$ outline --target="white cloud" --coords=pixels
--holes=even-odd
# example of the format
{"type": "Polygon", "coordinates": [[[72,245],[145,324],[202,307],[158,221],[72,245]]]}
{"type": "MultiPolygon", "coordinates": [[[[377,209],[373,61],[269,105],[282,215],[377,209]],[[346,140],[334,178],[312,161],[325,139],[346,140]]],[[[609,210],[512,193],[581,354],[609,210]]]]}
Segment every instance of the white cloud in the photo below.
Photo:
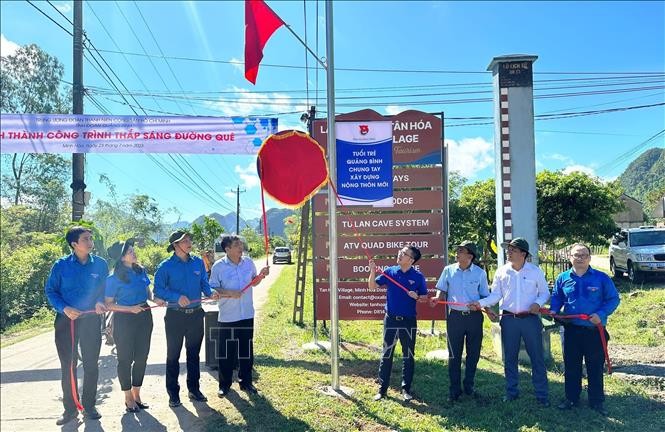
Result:
{"type": "Polygon", "coordinates": [[[218,111],[228,116],[243,116],[270,113],[276,113],[300,111],[305,112],[308,106],[302,101],[294,101],[289,95],[275,92],[271,93],[253,93],[246,89],[237,87],[232,87],[226,91],[231,91],[234,93],[227,93],[220,97],[220,100],[208,104],[209,108],[218,111]]]}
{"type": "Polygon", "coordinates": [[[67,1],[62,1],[64,2],[54,2],[55,7],[61,12],[65,14],[69,13],[72,9],[71,3],[67,1]]]}
{"type": "Polygon", "coordinates": [[[17,50],[21,46],[7,39],[4,34],[0,34],[0,55],[3,56],[13,55],[17,50]]]}
{"type": "Polygon", "coordinates": [[[469,178],[474,178],[477,172],[483,170],[489,166],[493,166],[494,158],[493,144],[480,137],[474,138],[465,138],[459,141],[446,139],[449,149],[450,171],[459,171],[462,176],[469,178]]]}
{"type": "Polygon", "coordinates": [[[256,171],[256,166],[255,162],[250,162],[246,168],[241,167],[240,165],[236,165],[234,170],[238,175],[239,178],[243,181],[243,185],[241,185],[247,189],[250,189],[256,187],[260,184],[260,180],[256,171]]]}
{"type": "Polygon", "coordinates": [[[573,172],[579,172],[585,174],[589,176],[595,177],[597,176],[595,172],[594,168],[587,166],[579,164],[573,164],[575,165],[570,165],[564,168],[563,171],[564,174],[569,174],[573,172]]]}
{"type": "Polygon", "coordinates": [[[397,105],[389,105],[385,107],[385,113],[388,115],[396,115],[408,109],[397,105]]]}
{"type": "Polygon", "coordinates": [[[224,195],[225,197],[230,198],[236,198],[236,194],[233,192],[225,192],[224,195]]]}
{"type": "Polygon", "coordinates": [[[544,160],[554,160],[563,162],[567,164],[574,164],[573,160],[569,157],[569,156],[556,153],[552,153],[543,155],[544,160]]]}
{"type": "Polygon", "coordinates": [[[237,58],[234,57],[229,60],[233,63],[232,64],[233,68],[243,73],[244,75],[244,62],[241,60],[237,58]]]}

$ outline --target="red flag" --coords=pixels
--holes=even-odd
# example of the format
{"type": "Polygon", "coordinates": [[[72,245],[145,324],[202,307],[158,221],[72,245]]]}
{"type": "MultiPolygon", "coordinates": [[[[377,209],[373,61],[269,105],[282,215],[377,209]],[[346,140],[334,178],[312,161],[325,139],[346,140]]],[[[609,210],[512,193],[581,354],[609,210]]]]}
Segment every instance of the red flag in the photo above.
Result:
{"type": "Polygon", "coordinates": [[[258,69],[263,56],[263,49],[265,45],[274,32],[281,26],[285,24],[279,16],[273,12],[267,4],[262,0],[245,0],[245,78],[255,85],[258,73],[258,69]]]}

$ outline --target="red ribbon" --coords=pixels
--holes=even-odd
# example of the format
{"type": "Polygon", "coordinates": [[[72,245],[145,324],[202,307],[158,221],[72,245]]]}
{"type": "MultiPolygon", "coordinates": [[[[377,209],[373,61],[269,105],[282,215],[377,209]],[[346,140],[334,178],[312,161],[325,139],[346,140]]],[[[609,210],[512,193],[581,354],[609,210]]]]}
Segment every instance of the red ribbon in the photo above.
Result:
{"type": "Polygon", "coordinates": [[[71,352],[70,375],[70,381],[72,397],[75,405],[78,411],[82,411],[83,409],[78,397],[77,383],[74,372],[75,366],[77,362],[77,358],[78,354],[75,343],[75,325],[74,320],[70,320],[70,330],[72,351],[71,352]]]}

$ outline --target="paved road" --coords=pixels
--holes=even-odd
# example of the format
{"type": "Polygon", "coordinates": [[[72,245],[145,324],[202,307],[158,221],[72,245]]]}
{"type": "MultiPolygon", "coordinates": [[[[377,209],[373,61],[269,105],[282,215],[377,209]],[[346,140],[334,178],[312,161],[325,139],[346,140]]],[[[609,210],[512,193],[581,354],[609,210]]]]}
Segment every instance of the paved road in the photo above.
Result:
{"type": "MultiPolygon", "coordinates": [[[[55,430],[70,431],[194,431],[201,430],[204,418],[216,412],[206,403],[192,403],[186,396],[184,351],[181,358],[181,398],[183,406],[173,409],[169,408],[165,387],[165,367],[166,343],[163,318],[165,311],[162,307],[153,310],[154,327],[146,375],[142,389],[142,400],[150,405],[150,409],[134,414],[125,413],[123,396],[117,378],[116,368],[117,364],[114,348],[103,344],[100,356],[100,372],[97,399],[97,407],[103,417],[99,420],[82,422],[82,416],[62,427],[55,426],[55,421],[62,411],[59,362],[55,347],[53,330],[2,349],[0,353],[0,427],[1,431],[51,431],[55,430]]],[[[257,313],[265,302],[268,289],[276,279],[284,266],[272,265],[270,274],[259,286],[254,288],[254,301],[257,313]]],[[[210,399],[216,398],[217,373],[204,367],[205,349],[201,349],[201,387],[210,399]]],[[[256,260],[257,269],[263,267],[266,262],[256,260]]],[[[78,374],[80,380],[83,374],[80,366],[78,374]]]]}

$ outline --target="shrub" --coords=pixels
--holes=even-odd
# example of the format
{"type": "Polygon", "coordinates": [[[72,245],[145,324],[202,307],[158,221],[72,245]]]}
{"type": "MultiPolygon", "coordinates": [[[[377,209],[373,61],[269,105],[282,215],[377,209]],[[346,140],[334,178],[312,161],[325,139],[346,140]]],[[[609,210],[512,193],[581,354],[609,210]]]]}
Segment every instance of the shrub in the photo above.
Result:
{"type": "Polygon", "coordinates": [[[0,290],[2,299],[0,317],[0,329],[4,330],[8,326],[33,316],[40,308],[49,307],[44,291],[44,285],[53,264],[62,254],[60,246],[53,242],[49,242],[31,246],[27,246],[12,251],[4,250],[0,262],[0,290]]]}

